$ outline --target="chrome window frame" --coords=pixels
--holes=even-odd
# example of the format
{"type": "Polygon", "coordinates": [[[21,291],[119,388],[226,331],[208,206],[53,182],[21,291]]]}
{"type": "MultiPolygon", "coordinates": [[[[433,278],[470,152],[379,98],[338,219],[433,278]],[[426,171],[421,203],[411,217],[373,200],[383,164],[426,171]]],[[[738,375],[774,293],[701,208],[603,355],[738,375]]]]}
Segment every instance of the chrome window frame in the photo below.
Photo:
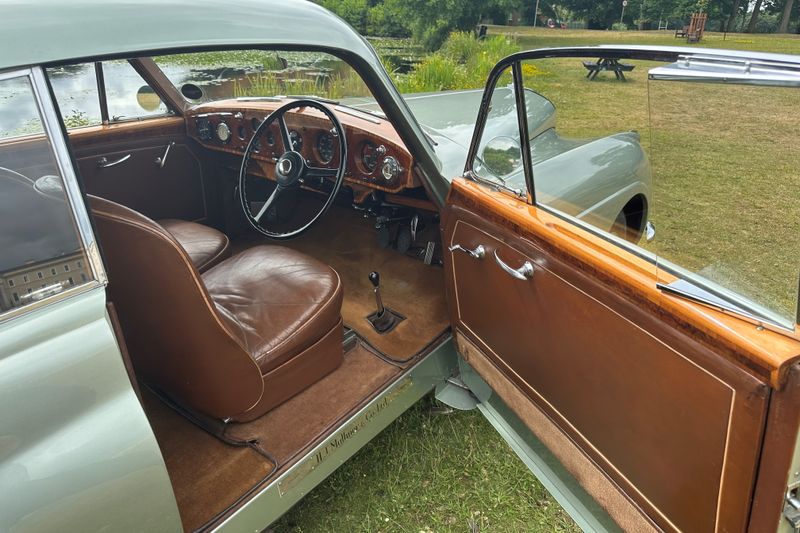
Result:
{"type": "MultiPolygon", "coordinates": [[[[583,221],[538,202],[536,198],[535,184],[524,100],[524,86],[520,72],[522,62],[550,58],[603,58],[642,60],[673,63],[682,58],[698,55],[704,59],[712,58],[737,60],[747,56],[746,52],[724,51],[715,54],[708,51],[673,47],[627,46],[610,46],[550,48],[517,52],[500,60],[490,72],[484,90],[464,169],[464,176],[500,191],[511,192],[499,184],[476,177],[472,169],[478,155],[478,150],[488,117],[492,94],[502,74],[511,66],[514,72],[513,81],[517,97],[517,109],[528,203],[619,247],[671,274],[716,296],[717,300],[709,301],[687,291],[671,289],[668,285],[656,282],[656,287],[664,293],[675,295],[784,335],[795,335],[800,333],[800,278],[798,282],[798,293],[796,317],[793,325],[790,318],[784,319],[734,291],[717,286],[713,281],[705,279],[646,250],[612,235],[583,221]],[[719,304],[719,299],[728,301],[730,308],[719,304]]],[[[800,57],[796,63],[783,62],[800,71],[800,57]]]]}
{"type": "Polygon", "coordinates": [[[23,69],[17,69],[0,73],[0,81],[17,78],[27,78],[30,83],[45,135],[47,135],[64,188],[67,201],[75,223],[80,241],[91,271],[91,277],[88,281],[66,289],[56,294],[45,297],[41,300],[22,305],[0,313],[0,324],[7,321],[80,294],[99,288],[104,288],[107,284],[107,276],[101,258],[90,220],[76,176],[60,119],[53,102],[53,95],[42,67],[31,67],[23,69]]]}

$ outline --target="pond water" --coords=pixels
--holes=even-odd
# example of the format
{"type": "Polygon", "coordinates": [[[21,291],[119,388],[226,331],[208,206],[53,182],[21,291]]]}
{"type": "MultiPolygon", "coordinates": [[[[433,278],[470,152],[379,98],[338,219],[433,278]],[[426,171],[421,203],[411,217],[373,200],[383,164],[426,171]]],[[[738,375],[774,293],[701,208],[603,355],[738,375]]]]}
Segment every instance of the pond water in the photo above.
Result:
{"type": "MultiPolygon", "coordinates": [[[[216,53],[188,54],[155,59],[168,77],[178,87],[190,82],[202,88],[204,95],[198,102],[238,96],[270,96],[276,94],[314,94],[331,98],[367,95],[366,88],[348,65],[330,55],[300,52],[281,52],[279,58],[275,53],[262,51],[229,51],[216,53]]],[[[94,63],[88,63],[49,69],[48,74],[67,128],[101,123],[94,63]]],[[[109,114],[111,118],[128,119],[163,114],[168,110],[153,93],[145,88],[145,82],[127,61],[105,61],[103,67],[109,114]]],[[[34,103],[24,97],[24,80],[7,80],[0,83],[0,138],[39,132],[41,128],[34,103]]],[[[384,60],[399,72],[406,72],[420,59],[421,51],[406,39],[376,39],[371,42],[384,60]]]]}

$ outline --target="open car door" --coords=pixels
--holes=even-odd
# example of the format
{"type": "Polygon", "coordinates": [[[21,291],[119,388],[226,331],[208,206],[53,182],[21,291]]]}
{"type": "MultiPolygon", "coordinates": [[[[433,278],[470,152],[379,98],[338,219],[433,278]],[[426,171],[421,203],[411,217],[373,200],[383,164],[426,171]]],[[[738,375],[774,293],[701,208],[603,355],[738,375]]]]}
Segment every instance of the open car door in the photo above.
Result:
{"type": "Polygon", "coordinates": [[[777,192],[798,200],[796,166],[775,161],[788,148],[773,138],[782,151],[767,155],[756,137],[773,134],[789,119],[781,115],[798,102],[797,58],[677,49],[603,47],[522,52],[496,65],[487,84],[464,176],[453,180],[443,219],[448,302],[458,352],[469,366],[535,436],[612,521],[606,528],[633,531],[772,531],[788,526],[792,508],[784,496],[795,494],[794,459],[800,408],[800,342],[797,335],[798,215],[784,212],[779,233],[769,220],[781,199],[723,196],[765,172],[777,192]],[[727,138],[748,120],[753,111],[751,134],[744,139],[727,138]],[[757,266],[786,265],[786,275],[762,275],[757,266]],[[764,158],[756,171],[734,160],[764,158]],[[768,93],[776,105],[774,117],[762,109],[768,93]],[[714,112],[719,121],[711,131],[701,115],[714,112]],[[761,227],[739,227],[751,217],[763,221],[761,227]],[[701,218],[707,203],[718,217],[701,218]],[[729,108],[731,98],[742,98],[742,107],[729,108]],[[723,234],[713,221],[730,223],[723,234]],[[760,233],[751,248],[747,240],[752,232],[760,233]],[[625,128],[622,118],[641,122],[625,128]],[[605,112],[592,114],[591,103],[605,112]]]}

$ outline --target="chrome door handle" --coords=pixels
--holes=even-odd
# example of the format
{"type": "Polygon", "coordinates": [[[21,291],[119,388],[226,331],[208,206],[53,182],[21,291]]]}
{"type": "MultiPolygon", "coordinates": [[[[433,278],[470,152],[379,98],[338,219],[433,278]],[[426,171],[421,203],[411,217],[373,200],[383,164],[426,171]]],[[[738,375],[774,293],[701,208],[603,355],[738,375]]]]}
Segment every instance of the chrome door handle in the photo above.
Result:
{"type": "Polygon", "coordinates": [[[534,267],[529,261],[525,261],[521,267],[517,269],[514,269],[501,260],[498,255],[496,249],[494,252],[494,257],[498,265],[507,273],[513,277],[520,280],[527,280],[533,277],[534,273],[534,267]]]}
{"type": "Polygon", "coordinates": [[[162,157],[157,157],[154,162],[159,168],[163,168],[166,162],[171,147],[175,145],[174,141],[168,144],[164,153],[162,157]]]}
{"type": "Polygon", "coordinates": [[[50,296],[57,294],[63,291],[64,287],[61,283],[56,283],[51,285],[44,287],[30,293],[24,294],[20,296],[20,300],[24,302],[32,301],[31,302],[39,301],[50,296]]]}
{"type": "Polygon", "coordinates": [[[448,250],[452,252],[455,251],[460,251],[466,253],[472,257],[476,259],[482,259],[485,255],[485,249],[483,245],[479,245],[472,250],[466,248],[459,244],[449,246],[448,250]]]}
{"type": "Polygon", "coordinates": [[[111,162],[110,163],[106,157],[102,157],[96,161],[99,168],[108,168],[117,165],[126,161],[131,157],[131,154],[128,154],[115,161],[111,162]]]}

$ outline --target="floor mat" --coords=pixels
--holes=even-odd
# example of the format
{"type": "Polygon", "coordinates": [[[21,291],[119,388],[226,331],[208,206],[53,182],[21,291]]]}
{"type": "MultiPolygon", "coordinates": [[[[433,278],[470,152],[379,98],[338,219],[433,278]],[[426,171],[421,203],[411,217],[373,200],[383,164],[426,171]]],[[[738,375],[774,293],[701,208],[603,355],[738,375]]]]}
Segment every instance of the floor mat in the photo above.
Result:
{"type": "Polygon", "coordinates": [[[230,424],[224,431],[227,438],[243,441],[257,440],[257,445],[275,459],[281,468],[290,462],[299,452],[320,439],[330,427],[365,403],[387,383],[403,370],[381,359],[360,342],[355,347],[347,352],[343,363],[338,369],[296,396],[259,418],[251,422],[230,424]]]}
{"type": "Polygon", "coordinates": [[[264,480],[277,466],[252,448],[232,446],[221,441],[188,421],[165,404],[154,394],[143,387],[143,401],[147,415],[160,446],[173,487],[185,531],[192,531],[202,526],[264,480]]]}
{"type": "MultiPolygon", "coordinates": [[[[379,248],[372,220],[363,218],[359,212],[334,205],[322,221],[301,237],[279,244],[296,249],[332,266],[341,275],[344,291],[342,315],[345,323],[378,350],[397,360],[406,360],[415,356],[450,326],[445,297],[443,268],[436,266],[430,266],[392,250],[379,248]],[[373,270],[380,272],[384,304],[407,318],[388,334],[382,335],[373,330],[366,317],[376,309],[375,297],[367,275],[373,270]]],[[[258,244],[273,244],[274,242],[254,234],[236,240],[233,244],[233,253],[258,244]]]]}

